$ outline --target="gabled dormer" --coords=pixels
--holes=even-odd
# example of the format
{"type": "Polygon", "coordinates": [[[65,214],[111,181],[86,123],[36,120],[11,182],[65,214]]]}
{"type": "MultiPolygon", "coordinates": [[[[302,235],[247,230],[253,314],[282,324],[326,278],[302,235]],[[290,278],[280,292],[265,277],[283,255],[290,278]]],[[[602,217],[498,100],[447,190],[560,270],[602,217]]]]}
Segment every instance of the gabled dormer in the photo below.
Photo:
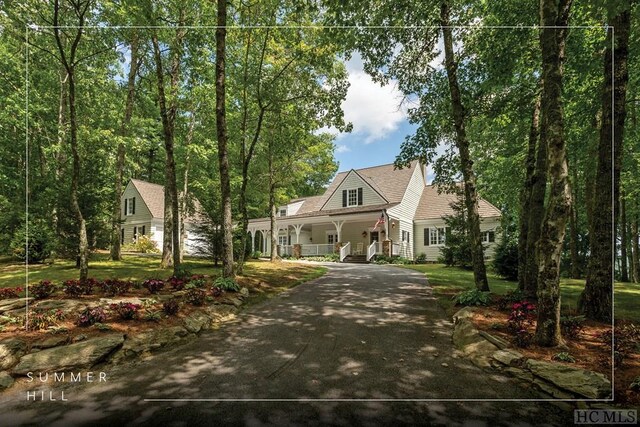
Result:
{"type": "Polygon", "coordinates": [[[385,199],[372,181],[368,180],[352,169],[346,174],[322,207],[321,210],[329,210],[362,206],[378,205],[389,203],[387,199],[385,199]]]}

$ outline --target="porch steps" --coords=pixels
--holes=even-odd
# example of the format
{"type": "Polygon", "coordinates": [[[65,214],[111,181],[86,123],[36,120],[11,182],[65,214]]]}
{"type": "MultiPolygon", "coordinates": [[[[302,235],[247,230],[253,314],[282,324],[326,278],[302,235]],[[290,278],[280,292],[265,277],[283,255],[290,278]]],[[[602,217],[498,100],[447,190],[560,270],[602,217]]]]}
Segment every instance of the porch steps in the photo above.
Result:
{"type": "Polygon", "coordinates": [[[346,263],[353,263],[366,264],[368,263],[366,255],[350,255],[346,256],[343,262],[346,263]]]}

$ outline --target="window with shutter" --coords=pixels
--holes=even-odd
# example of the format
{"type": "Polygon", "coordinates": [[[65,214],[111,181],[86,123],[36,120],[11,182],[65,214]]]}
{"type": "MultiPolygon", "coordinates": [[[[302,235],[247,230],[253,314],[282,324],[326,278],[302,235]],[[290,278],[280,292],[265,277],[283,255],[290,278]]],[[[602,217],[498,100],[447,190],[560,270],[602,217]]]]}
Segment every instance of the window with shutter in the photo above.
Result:
{"type": "Polygon", "coordinates": [[[146,235],[146,227],[144,224],[141,228],[141,235],[146,235]]]}

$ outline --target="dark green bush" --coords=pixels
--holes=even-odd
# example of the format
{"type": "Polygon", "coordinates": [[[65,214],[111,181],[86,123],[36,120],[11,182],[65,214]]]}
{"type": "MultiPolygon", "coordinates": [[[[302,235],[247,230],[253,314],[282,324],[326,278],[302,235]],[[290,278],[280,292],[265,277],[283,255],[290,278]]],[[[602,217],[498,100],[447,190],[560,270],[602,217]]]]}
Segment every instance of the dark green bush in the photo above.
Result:
{"type": "Polygon", "coordinates": [[[518,280],[518,247],[516,241],[509,239],[503,239],[496,248],[494,257],[493,266],[497,274],[507,280],[518,280]]]}
{"type": "MultiPolygon", "coordinates": [[[[28,263],[41,263],[51,255],[54,243],[53,233],[46,226],[35,223],[29,225],[28,236],[28,263]]],[[[27,260],[26,246],[27,233],[24,227],[20,227],[14,234],[10,245],[13,257],[21,261],[27,260]]]]}
{"type": "Polygon", "coordinates": [[[484,292],[477,289],[472,289],[470,290],[464,291],[454,296],[453,299],[456,305],[471,306],[486,306],[490,303],[491,299],[491,294],[488,292],[484,292]]]}
{"type": "Polygon", "coordinates": [[[214,286],[224,291],[236,292],[240,290],[240,287],[233,279],[229,278],[218,277],[214,282],[214,286]]]}

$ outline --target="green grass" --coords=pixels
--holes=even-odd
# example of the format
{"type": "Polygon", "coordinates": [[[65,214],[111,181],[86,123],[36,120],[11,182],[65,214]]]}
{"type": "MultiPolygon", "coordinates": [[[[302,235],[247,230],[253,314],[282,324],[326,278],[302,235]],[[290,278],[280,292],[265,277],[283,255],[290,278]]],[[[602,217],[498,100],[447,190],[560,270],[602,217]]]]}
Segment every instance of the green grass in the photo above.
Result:
{"type": "MultiPolygon", "coordinates": [[[[447,267],[442,264],[423,264],[421,265],[406,265],[402,267],[411,269],[425,273],[436,294],[440,297],[442,305],[449,309],[452,305],[450,298],[452,294],[474,287],[473,275],[472,271],[453,267],[447,267]]],[[[616,319],[624,319],[636,322],[640,321],[640,312],[636,307],[640,297],[640,284],[615,282],[615,313],[616,319]]],[[[561,279],[560,285],[561,291],[561,298],[563,309],[576,310],[579,296],[585,285],[585,280],[567,279],[561,279]]],[[[489,287],[494,294],[503,294],[517,288],[517,282],[505,280],[490,272],[488,273],[489,287]]]]}

